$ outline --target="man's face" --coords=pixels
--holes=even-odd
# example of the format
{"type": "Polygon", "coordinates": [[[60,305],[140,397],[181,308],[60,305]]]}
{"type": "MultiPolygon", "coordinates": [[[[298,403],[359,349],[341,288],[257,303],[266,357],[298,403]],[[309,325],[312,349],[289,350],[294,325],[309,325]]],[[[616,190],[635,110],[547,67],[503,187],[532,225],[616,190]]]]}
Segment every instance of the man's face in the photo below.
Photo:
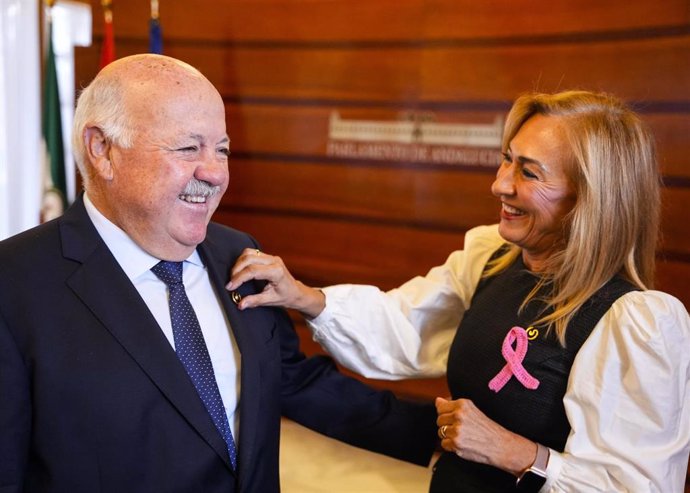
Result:
{"type": "Polygon", "coordinates": [[[113,145],[109,152],[114,177],[107,183],[107,195],[113,221],[147,252],[164,260],[181,260],[187,257],[205,237],[208,223],[228,185],[228,167],[229,141],[226,131],[224,105],[219,95],[206,80],[165,80],[154,87],[148,84],[127,98],[127,106],[131,111],[136,129],[133,145],[128,149],[113,145]],[[211,187],[218,187],[208,198],[197,192],[190,195],[183,192],[189,183],[197,180],[211,187]]]}

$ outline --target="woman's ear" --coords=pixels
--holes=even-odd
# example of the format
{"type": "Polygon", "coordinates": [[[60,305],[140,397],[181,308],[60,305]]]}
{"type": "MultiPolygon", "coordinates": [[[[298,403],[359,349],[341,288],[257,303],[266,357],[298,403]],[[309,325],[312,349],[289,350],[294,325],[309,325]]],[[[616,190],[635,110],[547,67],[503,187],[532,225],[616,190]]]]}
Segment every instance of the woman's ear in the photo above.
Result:
{"type": "Polygon", "coordinates": [[[101,128],[94,126],[84,128],[83,137],[87,157],[91,164],[95,175],[105,180],[111,180],[113,177],[113,166],[111,160],[111,145],[109,141],[106,137],[101,128]]]}

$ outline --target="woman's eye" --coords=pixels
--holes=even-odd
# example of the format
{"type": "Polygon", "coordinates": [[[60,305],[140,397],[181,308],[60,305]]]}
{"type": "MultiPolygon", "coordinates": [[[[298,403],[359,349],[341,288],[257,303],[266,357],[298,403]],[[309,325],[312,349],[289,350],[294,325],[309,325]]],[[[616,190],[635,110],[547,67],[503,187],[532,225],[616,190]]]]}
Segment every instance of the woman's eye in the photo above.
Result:
{"type": "Polygon", "coordinates": [[[216,151],[218,152],[221,154],[222,154],[227,157],[231,156],[230,155],[230,149],[228,148],[220,148],[216,151]]]}
{"type": "Polygon", "coordinates": [[[537,175],[528,169],[527,168],[523,168],[522,171],[523,176],[530,179],[534,179],[538,178],[537,175]]]}
{"type": "Polygon", "coordinates": [[[503,152],[501,153],[503,161],[508,162],[512,162],[512,157],[509,153],[505,152],[503,152]]]}
{"type": "Polygon", "coordinates": [[[199,149],[195,146],[188,146],[177,149],[182,152],[195,152],[199,149]]]}

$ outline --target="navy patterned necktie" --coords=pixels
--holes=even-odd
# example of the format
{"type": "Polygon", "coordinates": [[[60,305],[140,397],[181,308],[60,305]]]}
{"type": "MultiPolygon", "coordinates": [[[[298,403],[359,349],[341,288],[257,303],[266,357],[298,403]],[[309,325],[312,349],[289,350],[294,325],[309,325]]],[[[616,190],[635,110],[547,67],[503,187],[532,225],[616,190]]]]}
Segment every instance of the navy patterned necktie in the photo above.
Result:
{"type": "Polygon", "coordinates": [[[177,262],[161,261],[151,269],[157,277],[167,285],[169,292],[169,306],[176,352],[202,400],[216,427],[226,442],[232,466],[236,469],[237,454],[236,447],[215,378],[210,358],[197,317],[186,294],[182,279],[183,263],[177,262]]]}

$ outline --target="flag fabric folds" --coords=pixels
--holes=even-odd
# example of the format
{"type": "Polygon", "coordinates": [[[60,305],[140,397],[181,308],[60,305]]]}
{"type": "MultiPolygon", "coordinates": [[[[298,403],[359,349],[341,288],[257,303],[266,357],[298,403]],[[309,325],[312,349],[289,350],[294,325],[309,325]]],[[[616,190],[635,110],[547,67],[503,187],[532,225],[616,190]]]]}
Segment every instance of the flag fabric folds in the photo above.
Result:
{"type": "Polygon", "coordinates": [[[149,23],[149,53],[162,54],[163,49],[162,42],[162,31],[159,19],[158,4],[158,0],[151,0],[151,15],[149,23]]]}
{"type": "Polygon", "coordinates": [[[101,2],[104,14],[104,22],[103,39],[100,62],[100,68],[104,67],[115,60],[115,48],[113,23],[112,0],[102,0],[101,2]]]}
{"type": "Polygon", "coordinates": [[[45,194],[58,194],[63,208],[67,205],[67,192],[64,157],[64,151],[58,82],[52,35],[52,21],[48,13],[47,50],[45,58],[43,102],[43,136],[45,141],[50,173],[50,178],[47,182],[45,194]]]}

